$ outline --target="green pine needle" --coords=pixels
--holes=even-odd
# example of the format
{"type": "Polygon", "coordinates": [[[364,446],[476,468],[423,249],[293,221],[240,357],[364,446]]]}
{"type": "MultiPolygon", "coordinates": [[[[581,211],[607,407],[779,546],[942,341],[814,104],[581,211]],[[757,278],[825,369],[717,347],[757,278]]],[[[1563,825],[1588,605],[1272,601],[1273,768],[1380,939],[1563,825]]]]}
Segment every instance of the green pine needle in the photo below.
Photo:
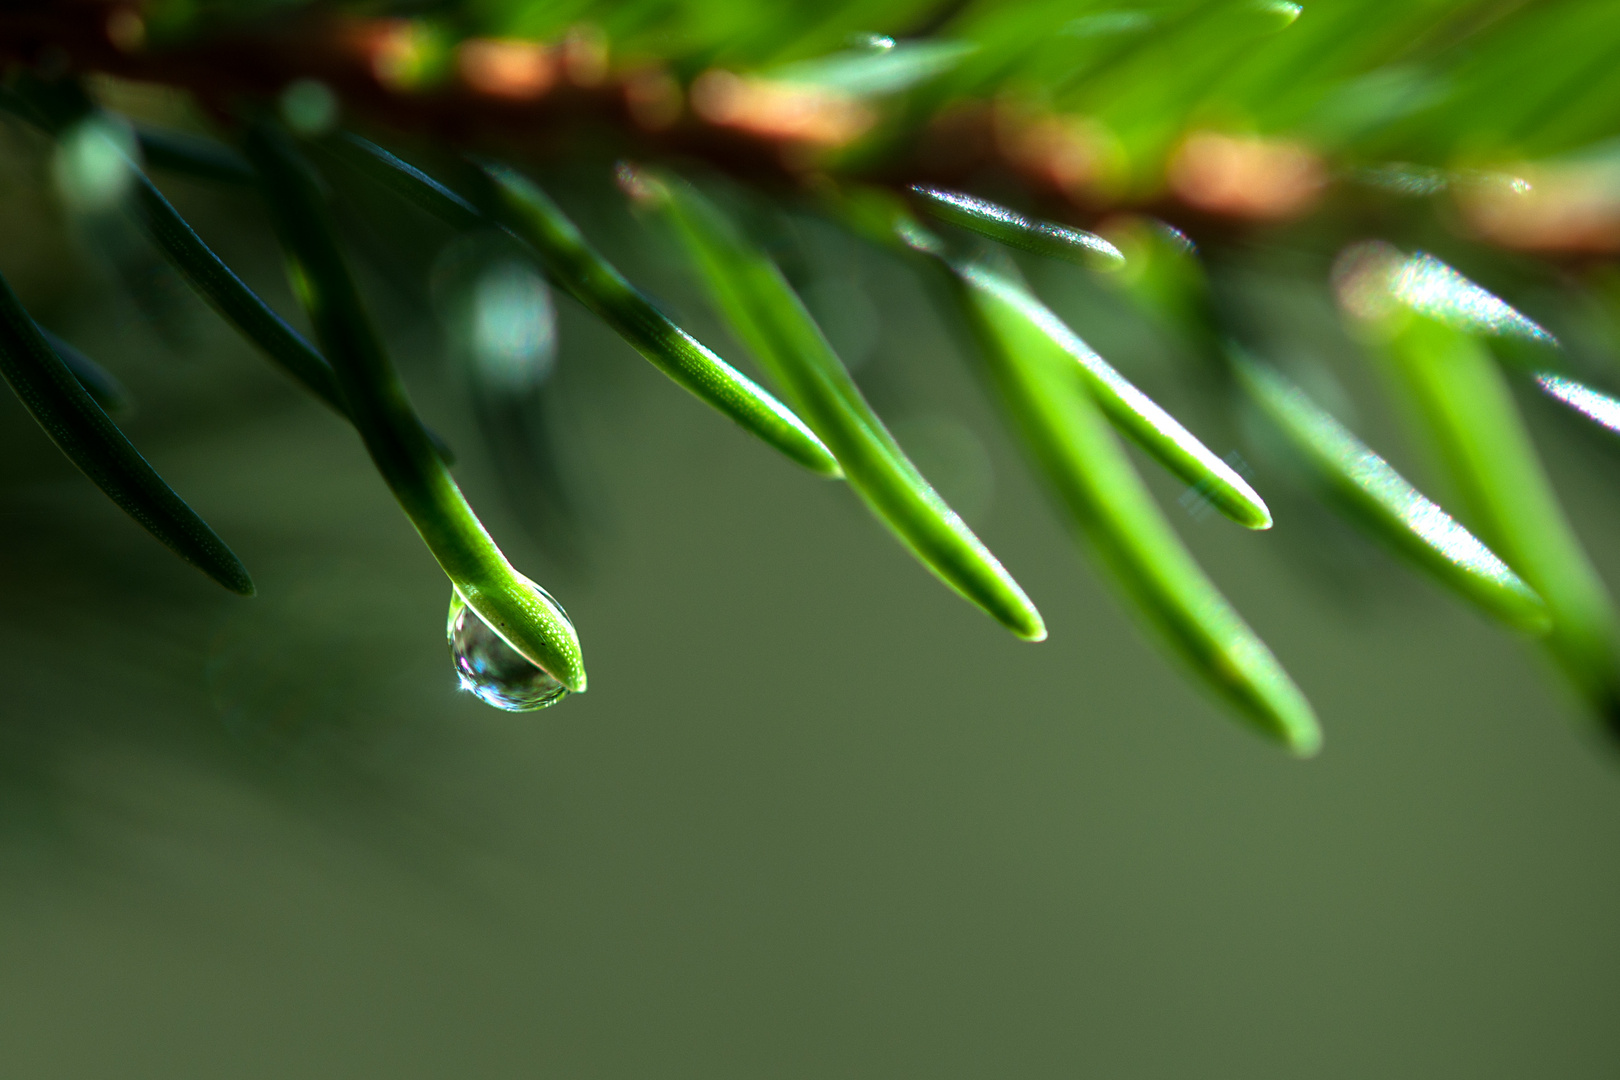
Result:
{"type": "Polygon", "coordinates": [[[576,227],[538,186],[507,167],[490,165],[484,169],[494,189],[492,200],[504,225],[536,251],[553,278],[676,383],[794,461],[823,476],[837,477],[843,474],[833,454],[796,414],[673,323],[587,243],[576,227]]]}
{"type": "MultiPolygon", "coordinates": [[[[799,464],[828,477],[841,476],[836,461],[803,422],[777,400],[674,324],[595,250],[554,202],[533,182],[503,165],[484,165],[494,219],[537,255],[552,279],[607,324],[672,380],[799,464]]],[[[400,158],[358,136],[346,133],[326,144],[337,156],[457,230],[487,227],[495,223],[469,201],[400,158]]]]}
{"type": "Polygon", "coordinates": [[[852,487],[911,552],[943,581],[1025,640],[1043,641],[1047,632],[1039,612],[1007,571],[919,473],[862,396],[821,331],[775,265],[764,253],[744,239],[710,202],[689,185],[673,178],[645,181],[659,190],[649,200],[669,221],[721,314],[819,436],[830,446],[852,487]]]}
{"type": "Polygon", "coordinates": [[[1488,548],[1436,504],[1424,496],[1389,465],[1276,370],[1233,348],[1231,358],[1240,386],[1287,443],[1321,489],[1366,530],[1487,613],[1519,631],[1540,635],[1551,629],[1551,618],[1544,600],[1488,548]]]}
{"type": "Polygon", "coordinates": [[[479,521],[435,451],[367,315],[334,234],[319,182],[288,137],[263,121],[251,131],[247,147],[289,256],[299,265],[305,284],[305,302],[368,452],[409,518],[461,596],[507,643],[575,693],[586,690],[586,676],[577,634],[566,614],[547,595],[514,570],[479,521]]]}
{"type": "Polygon", "coordinates": [[[161,478],[104,412],[33,322],[4,278],[0,276],[0,372],[26,408],[64,454],[121,509],[175,553],[233,592],[252,596],[255,586],[241,562],[217,535],[161,478]]]}
{"type": "Polygon", "coordinates": [[[269,358],[331,408],[344,415],[348,408],[331,367],[323,356],[250,288],[208,247],[155,186],[139,172],[134,176],[132,210],[151,240],[202,297],[269,358]]]}
{"type": "Polygon", "coordinates": [[[1620,724],[1620,656],[1615,615],[1606,590],[1568,523],[1540,463],[1498,365],[1475,336],[1425,315],[1409,312],[1396,316],[1387,346],[1396,383],[1405,394],[1479,533],[1545,600],[1554,622],[1546,646],[1595,710],[1610,724],[1620,724]]]}
{"type": "MultiPolygon", "coordinates": [[[[1233,521],[1252,529],[1269,529],[1273,523],[1268,507],[1250,485],[1230,466],[1091,349],[1074,332],[1027,290],[1008,284],[999,301],[1019,310],[1023,320],[1070,360],[1070,367],[1085,384],[1110,421],[1172,473],[1184,480],[1233,521]]],[[[986,277],[982,288],[995,289],[1002,285],[998,278],[986,277]]]]}
{"type": "Polygon", "coordinates": [[[250,163],[232,148],[206,137],[164,129],[143,126],[136,129],[136,139],[143,159],[148,166],[180,173],[202,180],[247,185],[255,184],[256,178],[250,163]]]}
{"type": "Polygon", "coordinates": [[[411,203],[458,231],[490,227],[491,223],[472,203],[420,170],[381,147],[353,133],[343,132],[320,144],[326,150],[411,203]]]}
{"type": "Polygon", "coordinates": [[[1072,353],[1050,334],[1038,303],[1015,283],[978,266],[957,266],[961,298],[980,339],[992,380],[1014,422],[1070,517],[1141,612],[1198,674],[1260,731],[1301,757],[1314,755],[1321,746],[1321,731],[1309,703],[1272,654],[1212,584],[1166,522],[1116,439],[1089,388],[1074,376],[1072,353]]]}
{"type": "Polygon", "coordinates": [[[80,350],[43,327],[38,327],[39,331],[53,350],[99,407],[110,415],[119,415],[132,409],[132,400],[127,390],[118,379],[80,350]]]}
{"type": "Polygon", "coordinates": [[[1125,257],[1113,243],[1094,233],[1053,222],[1031,219],[998,204],[963,193],[915,184],[911,190],[921,205],[934,217],[1019,249],[1072,262],[1094,269],[1117,269],[1124,265],[1125,257]]]}

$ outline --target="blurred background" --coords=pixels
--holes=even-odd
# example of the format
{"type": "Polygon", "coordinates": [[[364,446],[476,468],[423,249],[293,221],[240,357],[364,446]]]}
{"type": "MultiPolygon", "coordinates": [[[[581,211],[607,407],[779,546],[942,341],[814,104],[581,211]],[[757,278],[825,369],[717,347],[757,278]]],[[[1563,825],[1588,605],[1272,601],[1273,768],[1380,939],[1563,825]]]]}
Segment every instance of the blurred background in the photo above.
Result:
{"type": "MultiPolygon", "coordinates": [[[[482,236],[458,237],[363,185],[339,186],[369,299],[425,419],[457,449],[456,476],[508,554],[569,608],[588,652],[592,690],[539,714],[499,714],[457,690],[442,632],[449,588],[346,426],[288,384],[195,297],[122,218],[68,218],[50,187],[50,147],[12,122],[0,125],[0,266],[39,321],[109,367],[137,403],[124,429],[252,569],[260,595],[235,599],[177,561],[87,485],[8,395],[0,404],[0,665],[0,1071],[16,1076],[1120,1077],[1612,1077],[1620,1046],[1620,764],[1533,652],[1327,516],[1262,462],[1245,461],[1280,523],[1268,534],[1238,530],[1155,469],[1143,469],[1188,544],[1314,700],[1328,733],[1321,758],[1298,763],[1250,735],[1163,661],[1076,550],[984,396],[954,327],[904,265],[808,217],[798,218],[798,284],[880,413],[1042,607],[1052,638],[1022,645],[936,584],[844,489],[795,469],[667,382],[618,339],[482,236]]],[[[1242,250],[1227,286],[1277,348],[1312,357],[1333,379],[1316,388],[1395,461],[1425,475],[1382,410],[1366,406],[1371,377],[1334,325],[1325,274],[1284,232],[1242,250]]],[[[1149,332],[1085,270],[1029,260],[1023,269],[1054,309],[1219,452],[1239,451],[1241,433],[1201,398],[1195,360],[1149,332]]],[[[613,260],[723,356],[741,358],[659,239],[634,223],[597,162],[543,175],[549,188],[613,260]]],[[[1609,581],[1620,581],[1620,453],[1527,394],[1520,403],[1577,529],[1609,581]]],[[[256,199],[159,174],[164,189],[216,250],[285,314],[295,309],[256,199]]]]}

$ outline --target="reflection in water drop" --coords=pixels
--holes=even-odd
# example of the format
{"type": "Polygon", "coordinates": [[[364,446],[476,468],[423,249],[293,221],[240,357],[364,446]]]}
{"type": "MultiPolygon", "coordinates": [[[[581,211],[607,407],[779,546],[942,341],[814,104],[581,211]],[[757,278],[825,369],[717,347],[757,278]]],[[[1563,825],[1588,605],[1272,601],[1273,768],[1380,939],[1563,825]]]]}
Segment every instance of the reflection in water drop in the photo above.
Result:
{"type": "Polygon", "coordinates": [[[472,692],[487,704],[506,711],[533,711],[553,705],[568,694],[567,688],[508,644],[453,590],[447,624],[447,634],[455,670],[462,689],[472,692]]]}

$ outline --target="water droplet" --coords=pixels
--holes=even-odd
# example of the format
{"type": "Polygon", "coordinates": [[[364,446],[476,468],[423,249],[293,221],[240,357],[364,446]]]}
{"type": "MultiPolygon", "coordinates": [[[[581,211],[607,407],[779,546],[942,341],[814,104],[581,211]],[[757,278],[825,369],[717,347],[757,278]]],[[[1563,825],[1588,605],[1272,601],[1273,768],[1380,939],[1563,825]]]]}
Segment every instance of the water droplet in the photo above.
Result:
{"type": "MultiPolygon", "coordinates": [[[[494,630],[453,589],[447,624],[447,635],[454,667],[462,689],[469,691],[491,706],[508,711],[535,711],[555,704],[569,693],[564,685],[513,648],[494,630]]],[[[562,610],[543,590],[531,582],[531,586],[562,610]]]]}

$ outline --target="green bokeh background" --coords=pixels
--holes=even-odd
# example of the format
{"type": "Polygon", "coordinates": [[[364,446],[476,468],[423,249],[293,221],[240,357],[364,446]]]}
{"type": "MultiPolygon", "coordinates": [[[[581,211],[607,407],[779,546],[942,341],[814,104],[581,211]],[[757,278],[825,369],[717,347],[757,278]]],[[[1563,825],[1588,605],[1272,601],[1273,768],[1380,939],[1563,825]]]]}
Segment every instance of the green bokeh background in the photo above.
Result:
{"type": "MultiPolygon", "coordinates": [[[[933,582],[837,487],[796,471],[687,397],[565,302],[553,408],[585,499],[593,556],[587,572],[552,571],[514,522],[426,307],[374,275],[372,292],[423,412],[462,452],[457,475],[517,563],[547,581],[578,621],[593,689],[542,715],[501,715],[456,692],[441,633],[448,588],[346,428],[286,385],[165,272],[132,256],[114,270],[120,239],[64,224],[45,193],[39,149],[11,131],[0,176],[0,265],[39,316],[117,371],[142,403],[131,436],[245,559],[261,595],[238,601],[170,557],[71,471],[12,401],[0,402],[0,1074],[22,1077],[1343,1077],[1612,1077],[1620,1055],[1620,763],[1588,739],[1531,652],[1381,557],[1324,577],[1318,539],[1280,501],[1276,533],[1259,535],[1179,510],[1174,485],[1155,479],[1182,533],[1316,701],[1328,731],[1324,756],[1299,764],[1248,734],[1168,668],[1074,551],[915,286],[876,262],[862,284],[887,321],[866,381],[880,406],[974,431],[993,465],[994,501],[975,524],[1043,607],[1052,640],[1022,645],[933,582]]],[[[1620,580],[1618,460],[1530,414],[1569,507],[1610,580],[1620,580]]],[[[288,310],[253,203],[168,184],[208,240],[288,310]]],[[[610,218],[579,207],[587,226],[682,309],[678,276],[610,218]]],[[[1107,303],[1064,300],[1082,333],[1107,341],[1107,303]]],[[[413,219],[402,229],[428,252],[445,239],[413,219]]]]}

